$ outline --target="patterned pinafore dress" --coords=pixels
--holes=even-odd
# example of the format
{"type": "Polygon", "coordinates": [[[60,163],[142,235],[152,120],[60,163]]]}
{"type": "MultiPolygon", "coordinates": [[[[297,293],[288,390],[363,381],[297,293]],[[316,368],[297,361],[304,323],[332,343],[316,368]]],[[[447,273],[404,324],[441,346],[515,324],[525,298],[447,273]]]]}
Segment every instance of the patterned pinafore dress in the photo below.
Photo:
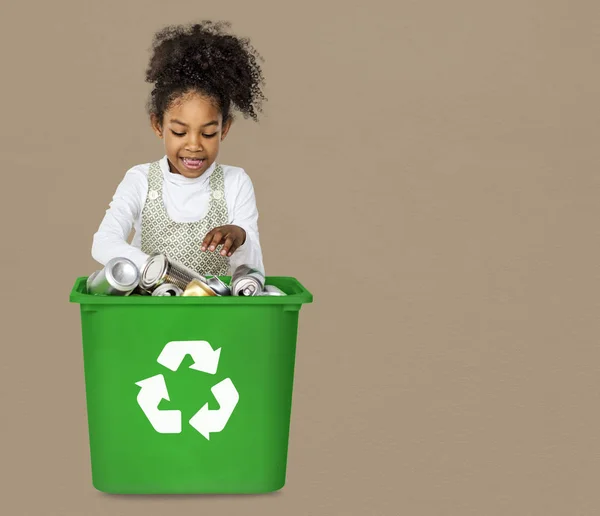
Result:
{"type": "Polygon", "coordinates": [[[141,230],[141,250],[148,254],[159,253],[165,253],[169,260],[174,260],[194,270],[203,275],[227,275],[229,271],[229,258],[219,255],[223,245],[218,246],[214,251],[201,252],[201,243],[208,232],[216,227],[228,224],[228,211],[225,197],[223,168],[217,164],[209,179],[210,191],[210,205],[207,213],[200,221],[179,223],[173,221],[169,216],[164,205],[162,193],[163,175],[159,161],[150,164],[148,179],[148,190],[147,199],[142,211],[141,230]]]}

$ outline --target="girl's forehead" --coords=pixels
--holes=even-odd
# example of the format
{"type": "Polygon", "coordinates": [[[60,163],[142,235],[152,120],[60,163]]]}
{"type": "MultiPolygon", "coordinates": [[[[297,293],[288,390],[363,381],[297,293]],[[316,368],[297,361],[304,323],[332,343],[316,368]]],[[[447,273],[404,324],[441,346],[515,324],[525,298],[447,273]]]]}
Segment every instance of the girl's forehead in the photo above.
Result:
{"type": "Polygon", "coordinates": [[[220,125],[222,122],[222,116],[219,109],[207,102],[200,102],[191,100],[187,100],[174,105],[165,112],[164,120],[168,123],[175,124],[192,128],[199,128],[215,124],[220,125]]]}
{"type": "Polygon", "coordinates": [[[173,114],[175,113],[181,116],[187,115],[193,118],[202,117],[204,116],[213,118],[218,115],[220,111],[218,106],[214,99],[195,93],[187,93],[175,99],[174,100],[169,107],[168,112],[173,114]]]}

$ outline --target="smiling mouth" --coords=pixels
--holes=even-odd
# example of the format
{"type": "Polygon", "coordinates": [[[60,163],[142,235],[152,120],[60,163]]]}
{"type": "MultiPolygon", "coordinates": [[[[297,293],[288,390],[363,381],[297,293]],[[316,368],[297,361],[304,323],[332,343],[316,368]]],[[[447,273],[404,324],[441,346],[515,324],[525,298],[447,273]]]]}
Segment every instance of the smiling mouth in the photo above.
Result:
{"type": "Polygon", "coordinates": [[[204,164],[205,160],[204,158],[191,158],[181,157],[182,161],[185,167],[191,170],[196,170],[200,169],[203,164],[204,164]]]}

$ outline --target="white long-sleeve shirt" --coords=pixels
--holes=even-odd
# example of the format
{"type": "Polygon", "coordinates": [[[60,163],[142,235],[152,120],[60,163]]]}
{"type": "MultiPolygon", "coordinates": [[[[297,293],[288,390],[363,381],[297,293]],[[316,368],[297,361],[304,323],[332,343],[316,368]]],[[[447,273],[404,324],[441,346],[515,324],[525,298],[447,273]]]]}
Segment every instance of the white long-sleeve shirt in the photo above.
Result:
{"type": "MultiPolygon", "coordinates": [[[[104,266],[113,257],[125,257],[131,259],[140,270],[149,256],[141,250],[141,230],[142,212],[148,192],[148,174],[150,163],[135,166],[128,170],[117,188],[98,230],[93,236],[92,257],[104,266]],[[136,230],[131,245],[127,241],[132,227],[136,230]]],[[[252,181],[248,175],[242,168],[220,164],[224,173],[225,195],[228,211],[229,223],[243,228],[246,233],[246,241],[230,256],[230,275],[240,264],[247,264],[265,273],[259,238],[258,223],[258,213],[252,181]]],[[[210,196],[209,178],[216,166],[214,162],[199,178],[190,178],[170,172],[166,155],[159,161],[163,176],[163,185],[162,192],[164,205],[169,216],[174,222],[195,222],[204,217],[208,212],[210,196]]]]}

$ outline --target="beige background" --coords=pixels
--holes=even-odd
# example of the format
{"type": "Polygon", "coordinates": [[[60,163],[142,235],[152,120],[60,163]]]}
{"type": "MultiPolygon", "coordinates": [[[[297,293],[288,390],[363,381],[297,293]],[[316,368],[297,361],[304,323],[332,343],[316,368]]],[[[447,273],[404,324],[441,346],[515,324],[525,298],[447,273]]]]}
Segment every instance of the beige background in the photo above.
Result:
{"type": "Polygon", "coordinates": [[[1,16],[2,100],[1,136],[3,265],[0,453],[0,513],[10,515],[66,516],[195,514],[330,515],[595,515],[600,513],[600,403],[598,176],[600,9],[596,1],[400,1],[208,2],[173,1],[11,2],[1,16]],[[236,32],[250,37],[263,56],[269,101],[260,125],[239,118],[220,156],[223,162],[245,167],[254,182],[260,214],[259,224],[268,275],[294,275],[314,293],[315,301],[301,310],[287,485],[281,492],[264,496],[110,496],[95,491],[91,484],[78,306],[67,301],[75,277],[95,271],[90,242],[116,187],[130,166],[162,157],[162,143],[151,133],[143,107],[150,87],[143,80],[153,33],[164,25],[204,19],[230,19],[236,32]]]}

